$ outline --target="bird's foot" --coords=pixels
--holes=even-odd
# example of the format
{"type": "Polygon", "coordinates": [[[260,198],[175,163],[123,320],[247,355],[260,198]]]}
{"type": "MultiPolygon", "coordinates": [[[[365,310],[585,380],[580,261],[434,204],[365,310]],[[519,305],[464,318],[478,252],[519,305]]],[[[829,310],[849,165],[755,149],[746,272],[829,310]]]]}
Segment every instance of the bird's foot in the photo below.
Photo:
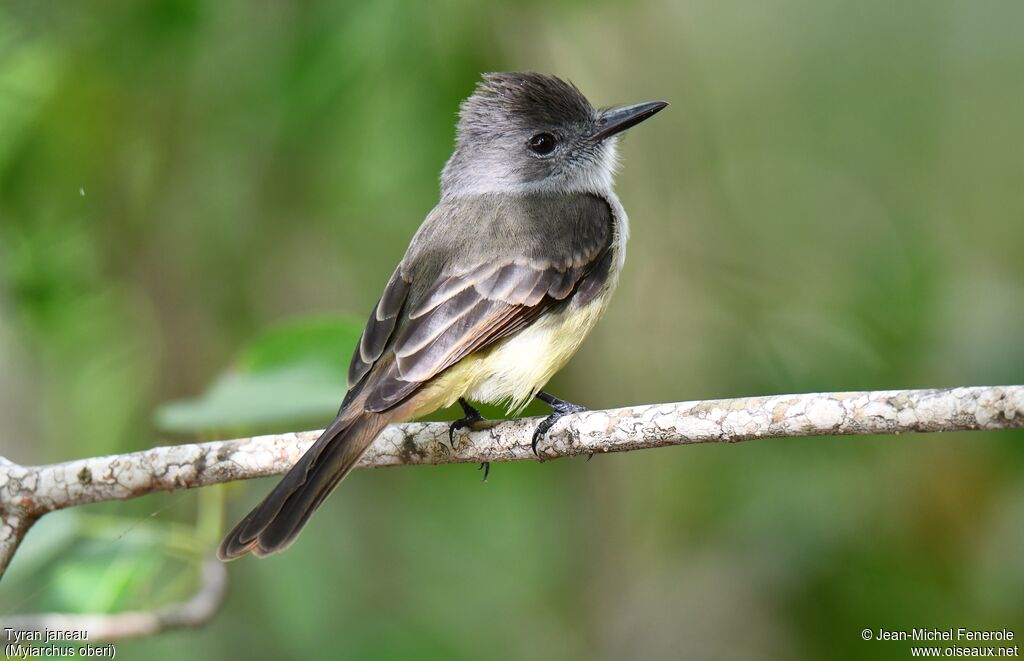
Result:
{"type": "MultiPolygon", "coordinates": [[[[464,398],[460,398],[458,401],[464,412],[464,417],[451,423],[449,429],[449,435],[450,443],[453,449],[455,448],[454,439],[454,435],[457,430],[464,428],[468,428],[472,430],[476,430],[479,424],[487,421],[476,408],[469,404],[464,398]]],[[[482,462],[478,470],[484,470],[482,481],[486,482],[489,476],[490,468],[490,462],[482,462]]]]}
{"type": "Polygon", "coordinates": [[[458,401],[464,412],[464,417],[452,422],[449,427],[449,435],[450,443],[453,449],[455,448],[454,437],[455,432],[460,429],[467,428],[471,430],[476,430],[479,423],[486,422],[478,410],[467,402],[464,398],[460,398],[458,401]]]}
{"type": "Polygon", "coordinates": [[[539,423],[533,434],[531,446],[535,455],[540,458],[537,448],[540,439],[558,420],[567,415],[587,411],[586,407],[570,403],[555,397],[542,391],[537,393],[536,397],[552,407],[552,413],[546,418],[539,423]]]}

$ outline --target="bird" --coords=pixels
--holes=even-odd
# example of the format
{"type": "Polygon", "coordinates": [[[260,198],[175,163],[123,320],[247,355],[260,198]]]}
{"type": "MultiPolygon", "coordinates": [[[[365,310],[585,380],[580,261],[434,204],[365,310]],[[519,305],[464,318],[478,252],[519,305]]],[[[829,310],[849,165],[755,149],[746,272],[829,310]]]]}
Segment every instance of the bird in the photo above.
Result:
{"type": "Polygon", "coordinates": [[[336,418],[266,497],[227,534],[218,550],[219,559],[232,560],[251,553],[261,557],[284,550],[294,541],[311,516],[388,424],[410,420],[459,403],[465,416],[451,424],[450,433],[483,420],[471,402],[503,404],[515,416],[535,397],[551,406],[551,414],[539,423],[533,435],[533,449],[558,418],[586,409],[543,391],[549,379],[567,363],[607,308],[624,262],[629,231],[628,217],[613,189],[618,140],[624,131],[661,111],[669,103],[658,101],[598,109],[573,84],[555,76],[533,72],[484,73],[472,93],[459,107],[454,150],[441,172],[439,201],[421,224],[371,312],[348,368],[348,389],[336,418]]]}

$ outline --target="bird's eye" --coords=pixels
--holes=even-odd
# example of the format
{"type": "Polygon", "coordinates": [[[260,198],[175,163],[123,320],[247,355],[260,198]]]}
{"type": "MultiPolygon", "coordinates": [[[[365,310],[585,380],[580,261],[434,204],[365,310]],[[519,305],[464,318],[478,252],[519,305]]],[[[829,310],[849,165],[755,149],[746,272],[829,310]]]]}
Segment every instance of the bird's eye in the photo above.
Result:
{"type": "Polygon", "coordinates": [[[538,133],[530,138],[528,143],[530,150],[539,155],[548,155],[553,151],[556,145],[556,138],[549,133],[538,133]]]}

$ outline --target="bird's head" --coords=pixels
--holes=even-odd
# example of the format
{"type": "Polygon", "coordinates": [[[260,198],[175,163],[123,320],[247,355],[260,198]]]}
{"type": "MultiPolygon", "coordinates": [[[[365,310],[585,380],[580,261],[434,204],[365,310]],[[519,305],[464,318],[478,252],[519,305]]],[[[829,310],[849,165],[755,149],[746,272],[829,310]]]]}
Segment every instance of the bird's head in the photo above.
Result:
{"type": "Polygon", "coordinates": [[[647,119],[669,104],[661,101],[597,110],[574,85],[553,76],[528,73],[486,73],[472,95],[461,104],[457,129],[456,147],[442,174],[441,184],[443,195],[468,195],[488,193],[575,192],[604,192],[610,190],[616,161],[616,139],[621,132],[647,119]]]}

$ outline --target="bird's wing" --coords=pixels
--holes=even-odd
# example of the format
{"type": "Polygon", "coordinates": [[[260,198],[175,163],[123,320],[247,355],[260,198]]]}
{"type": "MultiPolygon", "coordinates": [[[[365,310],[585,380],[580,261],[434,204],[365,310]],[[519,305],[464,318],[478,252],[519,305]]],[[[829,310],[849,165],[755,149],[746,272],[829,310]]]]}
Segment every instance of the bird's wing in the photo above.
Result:
{"type": "Polygon", "coordinates": [[[391,277],[368,320],[350,363],[348,375],[348,385],[351,390],[364,378],[371,368],[380,358],[393,334],[400,314],[406,303],[410,290],[410,282],[403,277],[400,266],[391,277]]]}
{"type": "Polygon", "coordinates": [[[421,241],[435,252],[426,260],[426,249],[418,252],[415,239],[402,265],[396,270],[370,318],[350,366],[350,387],[360,386],[367,410],[382,412],[402,402],[426,382],[466,356],[522,329],[546,310],[573,298],[590,300],[609,276],[612,259],[612,212],[606,200],[589,194],[515,204],[498,204],[454,213],[478,213],[483,217],[471,228],[465,228],[460,242],[421,241]],[[440,259],[436,253],[439,247],[446,254],[440,259]]]}

